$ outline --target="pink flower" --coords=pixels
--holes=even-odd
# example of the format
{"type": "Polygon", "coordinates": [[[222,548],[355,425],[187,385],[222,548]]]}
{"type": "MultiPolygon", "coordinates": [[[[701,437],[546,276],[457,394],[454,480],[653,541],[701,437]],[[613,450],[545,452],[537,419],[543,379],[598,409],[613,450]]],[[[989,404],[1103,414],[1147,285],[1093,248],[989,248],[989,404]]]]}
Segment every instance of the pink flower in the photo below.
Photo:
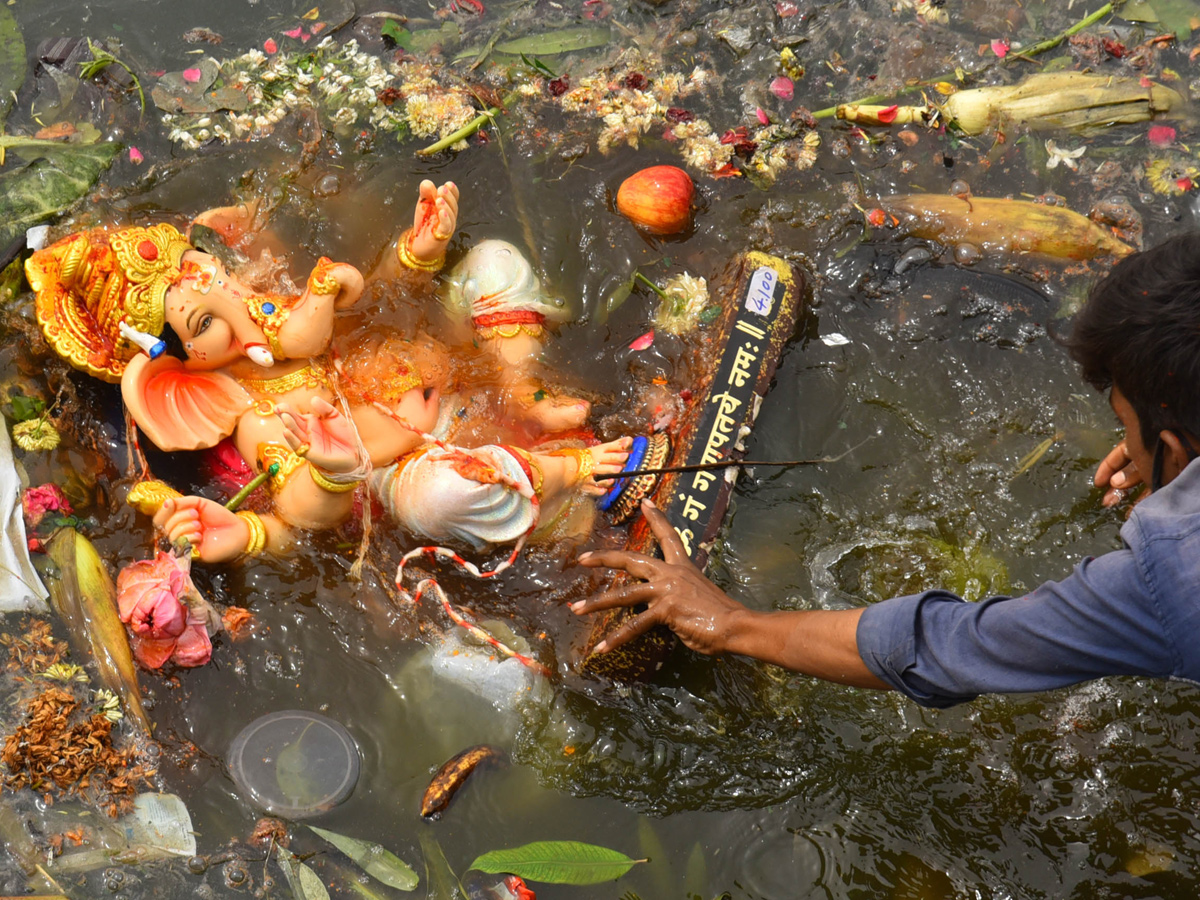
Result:
{"type": "Polygon", "coordinates": [[[189,83],[195,83],[199,82],[202,76],[201,69],[193,67],[194,68],[185,69],[182,74],[184,80],[189,83]]]}
{"type": "Polygon", "coordinates": [[[269,55],[275,54],[278,50],[278,46],[275,40],[269,37],[264,43],[264,51],[269,55]]]}
{"type": "Polygon", "coordinates": [[[778,76],[770,82],[769,88],[775,96],[785,101],[791,101],[794,96],[794,82],[789,78],[785,76],[778,76]]]}
{"type": "Polygon", "coordinates": [[[647,349],[653,344],[655,333],[653,329],[635,339],[629,346],[631,350],[639,351],[647,349]]]}
{"type": "Polygon", "coordinates": [[[140,150],[135,146],[131,146],[129,149],[129,159],[135,164],[140,164],[144,161],[144,157],[140,150]]]}
{"type": "Polygon", "coordinates": [[[64,515],[70,516],[73,512],[69,501],[58,486],[52,483],[47,483],[38,487],[26,489],[22,497],[22,504],[26,527],[32,529],[36,528],[48,512],[60,512],[64,515]]]}
{"type": "Polygon", "coordinates": [[[120,618],[131,630],[131,648],[138,661],[147,668],[159,668],[170,659],[183,666],[199,666],[211,659],[211,645],[206,627],[205,604],[190,579],[190,558],[159,552],[153,561],[142,560],[125,567],[118,575],[117,586],[120,618]]]}
{"type": "Polygon", "coordinates": [[[764,126],[770,124],[770,119],[767,113],[759,106],[756,110],[756,115],[759,122],[764,126]]]}
{"type": "Polygon", "coordinates": [[[1001,39],[993,39],[990,45],[993,52],[998,58],[1004,58],[1008,54],[1010,47],[1009,43],[1005,40],[1001,39]]]}
{"type": "Polygon", "coordinates": [[[286,36],[295,39],[299,39],[302,34],[302,29],[300,26],[296,26],[294,29],[281,32],[286,36]]]}
{"type": "Polygon", "coordinates": [[[1150,127],[1148,133],[1148,137],[1151,144],[1155,146],[1162,147],[1168,146],[1175,141],[1177,134],[1176,129],[1170,126],[1164,125],[1155,125],[1150,127]]]}

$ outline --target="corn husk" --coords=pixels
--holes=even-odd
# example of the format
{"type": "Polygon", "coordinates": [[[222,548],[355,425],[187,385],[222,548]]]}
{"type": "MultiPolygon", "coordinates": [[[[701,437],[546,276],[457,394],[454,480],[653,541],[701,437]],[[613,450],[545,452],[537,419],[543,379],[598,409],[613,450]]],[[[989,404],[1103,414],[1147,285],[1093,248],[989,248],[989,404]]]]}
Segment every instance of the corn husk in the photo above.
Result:
{"type": "Polygon", "coordinates": [[[1183,108],[1185,100],[1174,90],[1152,82],[1145,87],[1136,79],[1077,72],[1036,73],[1011,86],[998,86],[959,91],[948,97],[940,109],[959,129],[968,134],[979,134],[1003,120],[1026,125],[1035,130],[1076,129],[1145,121],[1183,108]]]}
{"type": "Polygon", "coordinates": [[[935,241],[951,246],[963,243],[973,244],[986,254],[1028,254],[1076,260],[1108,256],[1121,258],[1135,251],[1089,218],[1063,207],[1006,199],[972,197],[968,199],[941,194],[915,194],[880,198],[879,205],[895,222],[895,227],[902,234],[935,241]]]}
{"type": "Polygon", "coordinates": [[[125,628],[120,620],[114,584],[92,543],[83,535],[70,528],[61,528],[47,544],[48,553],[58,568],[57,577],[47,579],[52,608],[64,621],[77,652],[81,652],[96,660],[101,682],[120,697],[127,718],[141,726],[148,737],[152,728],[141,703],[134,662],[125,628]]]}

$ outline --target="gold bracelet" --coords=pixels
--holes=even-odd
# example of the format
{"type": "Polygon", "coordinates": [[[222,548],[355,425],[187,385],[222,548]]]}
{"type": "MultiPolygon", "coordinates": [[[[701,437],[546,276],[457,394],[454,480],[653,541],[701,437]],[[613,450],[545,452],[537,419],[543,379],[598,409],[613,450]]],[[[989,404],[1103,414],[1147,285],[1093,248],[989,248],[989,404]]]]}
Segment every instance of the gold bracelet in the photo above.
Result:
{"type": "Polygon", "coordinates": [[[336,264],[327,257],[321,257],[310,275],[307,286],[311,293],[318,295],[335,295],[340,292],[341,286],[339,281],[330,271],[336,264]]]}
{"type": "Polygon", "coordinates": [[[362,479],[343,483],[331,481],[325,474],[320,471],[318,467],[310,462],[309,467],[310,476],[315,484],[320,488],[328,492],[337,494],[352,491],[362,483],[362,479]]]}
{"type": "Polygon", "coordinates": [[[251,511],[239,511],[235,514],[246,523],[250,531],[248,543],[242,554],[249,556],[256,556],[262,553],[266,545],[267,538],[265,526],[259,515],[251,511]]]}
{"type": "Polygon", "coordinates": [[[445,260],[444,255],[433,261],[423,261],[416,258],[412,251],[411,245],[413,234],[412,229],[408,229],[396,240],[396,250],[398,261],[407,268],[413,270],[435,272],[441,269],[445,260]]]}

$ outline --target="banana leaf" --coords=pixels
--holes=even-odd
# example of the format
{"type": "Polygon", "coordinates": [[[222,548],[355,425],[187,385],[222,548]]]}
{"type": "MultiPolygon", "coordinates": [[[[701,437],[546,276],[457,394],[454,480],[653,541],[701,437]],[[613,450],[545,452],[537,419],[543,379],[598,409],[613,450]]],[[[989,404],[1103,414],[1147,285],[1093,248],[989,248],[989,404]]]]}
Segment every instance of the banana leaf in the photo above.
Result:
{"type": "Polygon", "coordinates": [[[151,734],[151,725],[141,703],[134,662],[124,625],[120,621],[113,581],[91,542],[72,528],[58,529],[47,545],[48,553],[58,570],[55,576],[46,577],[52,607],[66,624],[71,642],[77,652],[94,659],[98,666],[101,681],[120,698],[127,718],[141,726],[147,736],[151,734]]]}
{"type": "Polygon", "coordinates": [[[26,48],[22,33],[9,6],[0,6],[0,126],[2,126],[14,102],[14,94],[23,84],[26,72],[26,48]]]}
{"type": "Polygon", "coordinates": [[[121,145],[114,142],[85,145],[66,144],[23,138],[0,137],[0,149],[13,149],[27,158],[34,155],[38,157],[22,168],[0,175],[0,248],[6,247],[31,227],[48,221],[73,205],[88,192],[102,173],[107,170],[121,145]]]}

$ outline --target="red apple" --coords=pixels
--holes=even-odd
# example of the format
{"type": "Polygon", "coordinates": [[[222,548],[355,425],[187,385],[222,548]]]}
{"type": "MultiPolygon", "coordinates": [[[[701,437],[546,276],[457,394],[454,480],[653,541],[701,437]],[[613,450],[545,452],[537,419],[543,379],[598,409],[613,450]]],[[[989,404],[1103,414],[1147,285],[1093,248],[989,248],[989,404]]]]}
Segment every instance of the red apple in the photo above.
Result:
{"type": "Polygon", "coordinates": [[[617,210],[640,228],[653,234],[675,234],[685,230],[690,226],[694,186],[689,174],[677,167],[664,165],[646,168],[628,177],[620,186],[617,196],[617,210]]]}

